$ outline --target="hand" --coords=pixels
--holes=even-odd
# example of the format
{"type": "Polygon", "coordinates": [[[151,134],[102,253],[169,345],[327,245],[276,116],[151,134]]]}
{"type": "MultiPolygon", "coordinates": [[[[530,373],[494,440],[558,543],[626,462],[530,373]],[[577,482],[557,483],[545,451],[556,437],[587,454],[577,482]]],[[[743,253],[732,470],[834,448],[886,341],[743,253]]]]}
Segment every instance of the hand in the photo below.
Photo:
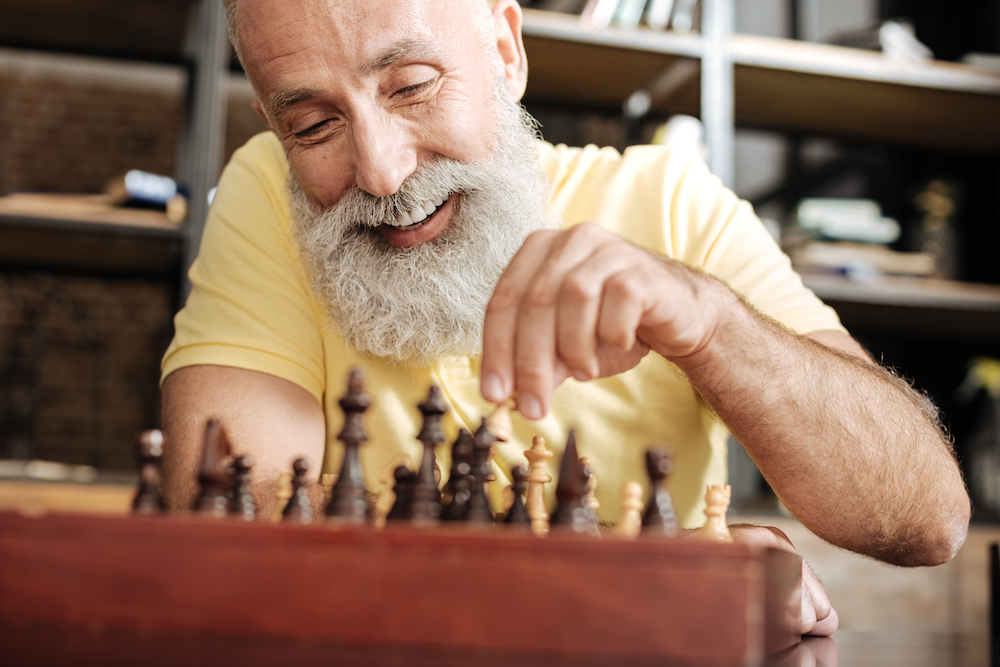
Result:
{"type": "Polygon", "coordinates": [[[487,309],[484,330],[481,391],[485,399],[498,403],[516,395],[520,412],[531,420],[546,415],[553,390],[568,377],[585,380],[617,374],[633,368],[650,349],[670,358],[687,356],[701,349],[710,337],[719,309],[715,300],[705,298],[718,283],[671,260],[659,256],[631,244],[593,224],[584,223],[564,231],[545,230],[530,235],[502,275],[487,309]]]}
{"type": "MultiPolygon", "coordinates": [[[[803,558],[802,563],[802,608],[801,615],[803,635],[830,636],[837,630],[839,618],[819,580],[803,558]]],[[[787,536],[779,528],[741,524],[729,525],[729,528],[734,540],[755,545],[776,548],[798,554],[787,536]]]]}

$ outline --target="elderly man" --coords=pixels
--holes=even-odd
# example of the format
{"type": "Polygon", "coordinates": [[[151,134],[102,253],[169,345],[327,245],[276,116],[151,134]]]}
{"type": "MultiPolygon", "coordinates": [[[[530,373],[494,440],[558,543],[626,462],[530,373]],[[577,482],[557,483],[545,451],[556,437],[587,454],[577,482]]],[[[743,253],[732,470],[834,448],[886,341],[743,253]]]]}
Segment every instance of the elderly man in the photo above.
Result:
{"type": "MultiPolygon", "coordinates": [[[[558,448],[570,426],[578,427],[580,447],[601,480],[602,507],[613,520],[616,491],[625,479],[642,479],[641,452],[649,443],[667,442],[676,454],[671,489],[683,525],[699,525],[705,485],[725,480],[725,425],[746,449],[787,508],[819,536],[839,546],[904,566],[949,560],[965,539],[970,504],[950,446],[926,400],[876,364],[802,284],[747,206],[721,187],[694,155],[638,146],[621,155],[608,149],[555,147],[540,141],[518,105],[528,75],[516,0],[425,0],[230,0],[227,10],[233,42],[257,94],[256,108],[272,128],[239,151],[223,175],[191,278],[194,287],[164,361],[165,482],[172,505],[190,504],[204,423],[212,415],[223,419],[240,452],[254,456],[262,503],[295,456],[304,455],[335,473],[338,461],[339,399],[350,366],[365,365],[374,399],[362,458],[373,489],[381,466],[403,451],[415,452],[419,402],[432,382],[440,385],[452,408],[451,436],[460,425],[473,427],[491,405],[516,397],[515,436],[498,448],[495,470],[502,480],[537,433],[558,448]]],[[[809,573],[802,630],[829,634],[838,622],[822,590],[809,573]]],[[[791,547],[777,531],[746,526],[737,537],[791,547]]]]}

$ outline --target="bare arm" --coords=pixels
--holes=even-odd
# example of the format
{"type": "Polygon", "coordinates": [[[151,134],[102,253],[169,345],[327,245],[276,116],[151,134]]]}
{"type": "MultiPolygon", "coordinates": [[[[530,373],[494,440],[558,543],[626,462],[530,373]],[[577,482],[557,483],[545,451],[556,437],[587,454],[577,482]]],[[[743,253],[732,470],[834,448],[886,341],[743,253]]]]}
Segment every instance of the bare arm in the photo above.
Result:
{"type": "Polygon", "coordinates": [[[748,308],[728,287],[711,277],[635,247],[592,225],[581,225],[564,232],[540,232],[530,236],[501,279],[487,312],[482,367],[482,392],[495,402],[516,394],[525,417],[540,418],[547,410],[553,388],[568,376],[583,380],[631,369],[650,349],[677,364],[744,446],[790,511],[819,536],[837,545],[893,563],[911,565],[940,563],[950,559],[964,541],[969,519],[969,499],[951,447],[924,400],[905,383],[869,361],[855,341],[839,332],[822,332],[811,338],[795,335],[748,308]]]}
{"type": "MultiPolygon", "coordinates": [[[[276,481],[280,474],[290,471],[293,459],[303,456],[310,460],[312,480],[317,479],[325,445],[325,423],[322,409],[314,397],[298,385],[273,376],[249,370],[218,366],[191,366],[176,371],[165,379],[162,394],[162,416],[165,439],[163,462],[163,489],[168,505],[174,509],[189,509],[197,492],[197,476],[206,422],[213,417],[221,418],[236,453],[252,456],[254,461],[252,489],[262,518],[270,517],[275,504],[276,481]]],[[[321,495],[319,484],[314,484],[314,496],[321,495]]]]}

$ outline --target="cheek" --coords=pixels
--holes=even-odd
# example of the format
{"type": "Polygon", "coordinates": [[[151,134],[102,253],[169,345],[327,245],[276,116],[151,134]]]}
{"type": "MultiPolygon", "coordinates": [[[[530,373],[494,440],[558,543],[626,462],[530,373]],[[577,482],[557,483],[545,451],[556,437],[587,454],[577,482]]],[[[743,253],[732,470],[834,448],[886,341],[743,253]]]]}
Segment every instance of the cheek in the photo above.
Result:
{"type": "Polygon", "coordinates": [[[323,208],[328,208],[336,203],[353,182],[350,171],[339,157],[337,152],[324,149],[313,149],[308,151],[293,151],[289,156],[289,163],[306,194],[312,203],[323,208]]]}

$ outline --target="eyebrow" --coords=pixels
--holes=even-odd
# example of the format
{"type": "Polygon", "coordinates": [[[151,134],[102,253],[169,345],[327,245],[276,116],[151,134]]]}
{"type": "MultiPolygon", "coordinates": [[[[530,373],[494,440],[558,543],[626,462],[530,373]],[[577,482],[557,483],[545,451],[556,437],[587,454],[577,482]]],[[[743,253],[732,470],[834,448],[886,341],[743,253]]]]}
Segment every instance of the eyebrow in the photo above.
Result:
{"type": "MultiPolygon", "coordinates": [[[[361,73],[369,76],[384,70],[401,61],[414,60],[442,60],[441,52],[429,40],[419,39],[403,39],[396,42],[361,65],[361,73]]],[[[317,86],[305,86],[299,88],[276,92],[270,97],[269,105],[272,116],[280,124],[288,110],[297,105],[320,97],[325,93],[317,86]]]]}

